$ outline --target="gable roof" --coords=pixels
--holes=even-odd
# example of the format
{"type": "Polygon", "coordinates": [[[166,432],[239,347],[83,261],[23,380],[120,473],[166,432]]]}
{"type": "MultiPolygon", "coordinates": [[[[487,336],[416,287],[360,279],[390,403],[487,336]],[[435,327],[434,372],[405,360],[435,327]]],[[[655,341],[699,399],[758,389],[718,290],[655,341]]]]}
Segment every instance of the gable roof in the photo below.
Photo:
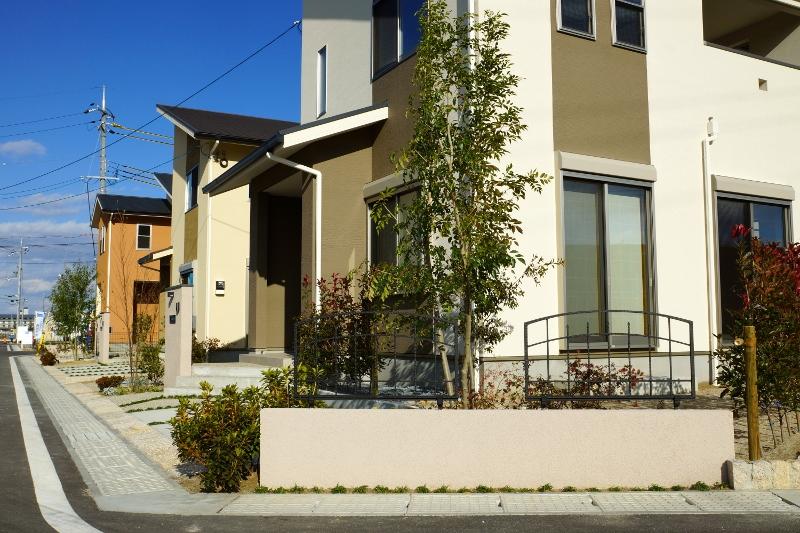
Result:
{"type": "Polygon", "coordinates": [[[280,130],[270,139],[245,157],[218,177],[203,187],[202,192],[213,195],[222,193],[244,185],[271,165],[271,161],[265,158],[267,153],[284,156],[288,156],[302,148],[318,141],[384,122],[388,117],[388,104],[385,103],[366,107],[330,117],[280,130]]]}
{"type": "Polygon", "coordinates": [[[274,136],[279,130],[295,126],[298,123],[288,121],[196,109],[158,104],[155,108],[174,124],[196,139],[211,139],[257,146],[274,136]]]}
{"type": "Polygon", "coordinates": [[[107,194],[98,194],[96,198],[92,219],[92,227],[97,226],[99,214],[100,212],[109,213],[122,213],[128,215],[162,217],[171,217],[171,201],[165,198],[144,197],[107,194]]]}
{"type": "Polygon", "coordinates": [[[164,190],[171,198],[172,186],[172,173],[168,173],[154,172],[156,179],[164,190]]]}

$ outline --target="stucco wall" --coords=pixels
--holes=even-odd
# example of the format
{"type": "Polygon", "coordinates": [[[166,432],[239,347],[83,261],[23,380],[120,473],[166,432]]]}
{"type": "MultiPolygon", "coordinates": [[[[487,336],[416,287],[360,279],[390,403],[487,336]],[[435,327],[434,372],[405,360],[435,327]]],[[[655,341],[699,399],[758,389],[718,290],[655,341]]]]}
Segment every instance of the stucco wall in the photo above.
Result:
{"type": "Polygon", "coordinates": [[[492,410],[478,411],[442,410],[265,409],[261,411],[261,484],[268,487],[307,486],[333,487],[338,484],[353,487],[362,485],[451,487],[504,486],[526,488],[544,485],[608,488],[612,486],[689,485],[699,480],[709,484],[721,482],[725,461],[734,458],[732,414],[728,411],[714,410],[492,410]]]}

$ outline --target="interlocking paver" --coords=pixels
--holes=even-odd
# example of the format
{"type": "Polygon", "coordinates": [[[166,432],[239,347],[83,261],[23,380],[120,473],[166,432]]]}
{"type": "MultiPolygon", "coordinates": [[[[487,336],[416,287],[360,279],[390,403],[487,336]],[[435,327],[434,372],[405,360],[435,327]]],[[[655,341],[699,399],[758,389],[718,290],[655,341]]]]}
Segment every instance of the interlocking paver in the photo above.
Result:
{"type": "Polygon", "coordinates": [[[70,448],[88,473],[101,496],[108,496],[154,492],[169,490],[175,488],[162,475],[133,452],[119,437],[96,418],[73,396],[68,392],[30,358],[20,358],[19,362],[34,385],[41,400],[66,437],[70,448]]]}
{"type": "Polygon", "coordinates": [[[276,515],[311,515],[319,504],[322,495],[312,494],[251,494],[242,496],[221,510],[221,514],[240,515],[255,515],[259,516],[276,515]]]}
{"type": "Polygon", "coordinates": [[[765,492],[731,491],[711,491],[707,492],[689,492],[683,493],[685,497],[703,511],[721,513],[757,513],[761,512],[776,513],[793,513],[800,512],[800,508],[794,506],[787,503],[779,497],[771,493],[765,492]]]}
{"type": "Polygon", "coordinates": [[[587,494],[529,494],[508,493],[500,495],[501,506],[506,514],[545,514],[568,513],[598,513],[600,509],[592,503],[591,497],[587,494]]]}
{"type": "Polygon", "coordinates": [[[455,514],[462,515],[487,515],[503,513],[503,509],[500,505],[500,494],[412,494],[407,513],[409,515],[451,515],[455,514]]]}
{"type": "Polygon", "coordinates": [[[410,498],[408,494],[333,494],[321,498],[318,505],[314,510],[314,515],[343,516],[401,516],[406,514],[410,498]]]}
{"type": "Polygon", "coordinates": [[[681,493],[663,492],[613,492],[611,493],[592,493],[591,497],[602,511],[612,513],[696,513],[699,509],[687,501],[681,493]]]}

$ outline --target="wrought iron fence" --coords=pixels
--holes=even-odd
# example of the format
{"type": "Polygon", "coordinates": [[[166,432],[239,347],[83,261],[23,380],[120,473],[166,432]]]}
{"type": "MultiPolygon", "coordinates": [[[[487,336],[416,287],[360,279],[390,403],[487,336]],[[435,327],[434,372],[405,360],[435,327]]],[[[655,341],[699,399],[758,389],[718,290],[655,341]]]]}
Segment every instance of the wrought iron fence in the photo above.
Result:
{"type": "Polygon", "coordinates": [[[309,401],[339,399],[420,400],[434,400],[440,403],[445,400],[456,399],[459,386],[458,357],[460,342],[458,330],[452,321],[438,317],[395,311],[358,311],[316,315],[296,322],[294,333],[294,395],[309,401]]]}
{"type": "Polygon", "coordinates": [[[539,401],[544,407],[553,402],[594,402],[610,400],[671,400],[677,409],[681,400],[696,398],[693,323],[686,319],[652,312],[621,310],[595,310],[557,314],[526,322],[524,326],[524,367],[526,400],[539,401]]]}

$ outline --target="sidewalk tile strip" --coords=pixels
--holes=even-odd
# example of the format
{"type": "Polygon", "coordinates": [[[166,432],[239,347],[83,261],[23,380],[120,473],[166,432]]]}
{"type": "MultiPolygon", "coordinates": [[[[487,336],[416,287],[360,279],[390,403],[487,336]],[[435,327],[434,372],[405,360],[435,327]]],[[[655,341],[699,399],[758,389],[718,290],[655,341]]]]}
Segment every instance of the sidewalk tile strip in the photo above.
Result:
{"type": "Polygon", "coordinates": [[[240,496],[232,503],[223,508],[219,513],[231,515],[255,515],[259,516],[278,515],[311,515],[319,504],[322,495],[314,494],[249,494],[240,496]]]}
{"type": "Polygon", "coordinates": [[[67,438],[68,444],[90,477],[100,495],[107,496],[153,492],[169,490],[175,488],[162,475],[138,456],[114,433],[95,417],[74,397],[30,358],[19,358],[19,362],[34,385],[38,395],[55,422],[67,438]]]}
{"type": "Polygon", "coordinates": [[[545,514],[568,513],[597,513],[601,510],[592,503],[591,497],[587,494],[527,494],[512,493],[499,495],[503,511],[507,514],[545,514]]]}
{"type": "Polygon", "coordinates": [[[339,516],[405,516],[409,503],[409,494],[403,494],[391,495],[387,494],[331,494],[321,498],[318,505],[314,511],[314,515],[339,516]]]}
{"type": "Polygon", "coordinates": [[[503,509],[500,505],[500,494],[412,494],[407,514],[428,516],[437,515],[490,515],[503,513],[503,509]]]}
{"type": "Polygon", "coordinates": [[[709,492],[689,492],[683,493],[687,499],[703,511],[719,513],[758,513],[762,512],[773,513],[793,513],[800,512],[800,508],[794,506],[787,503],[779,497],[769,492],[727,491],[720,492],[716,491],[709,492]]]}
{"type": "Polygon", "coordinates": [[[662,513],[693,513],[698,512],[698,508],[688,502],[680,493],[662,492],[621,492],[617,493],[592,493],[592,498],[603,512],[614,513],[639,513],[643,514],[662,513]]]}

